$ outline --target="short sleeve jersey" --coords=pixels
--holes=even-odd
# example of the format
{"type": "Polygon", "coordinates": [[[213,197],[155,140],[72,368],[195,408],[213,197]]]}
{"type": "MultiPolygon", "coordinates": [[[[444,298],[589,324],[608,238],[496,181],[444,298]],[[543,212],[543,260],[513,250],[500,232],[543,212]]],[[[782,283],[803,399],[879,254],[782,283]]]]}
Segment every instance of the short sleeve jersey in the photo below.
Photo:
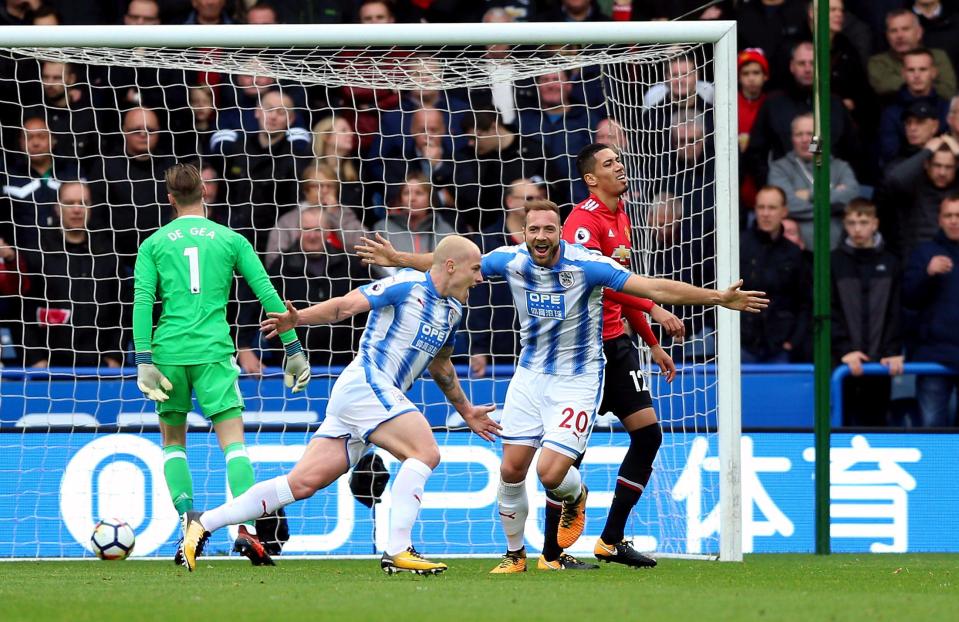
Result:
{"type": "Polygon", "coordinates": [[[551,268],[538,266],[530,256],[525,245],[501,247],[483,256],[482,269],[484,276],[502,276],[509,285],[521,324],[521,352],[518,364],[530,370],[551,375],[573,375],[599,373],[605,365],[602,345],[603,315],[601,311],[604,286],[621,291],[630,275],[629,271],[610,259],[581,246],[560,241],[560,260],[551,268]]]}
{"type": "MultiPolygon", "coordinates": [[[[630,235],[631,224],[621,201],[617,209],[614,213],[594,195],[590,193],[589,197],[574,207],[563,227],[563,239],[568,242],[582,245],[614,260],[630,271],[632,250],[630,235]]],[[[603,306],[604,321],[603,340],[609,340],[624,334],[625,330],[622,319],[622,308],[620,304],[604,299],[603,306]]]]}
{"type": "Polygon", "coordinates": [[[372,310],[368,317],[355,362],[368,369],[374,369],[386,375],[397,388],[405,392],[444,346],[453,344],[456,332],[463,315],[463,306],[457,299],[439,296],[429,273],[405,269],[388,278],[378,280],[358,289],[370,302],[372,310]]]}

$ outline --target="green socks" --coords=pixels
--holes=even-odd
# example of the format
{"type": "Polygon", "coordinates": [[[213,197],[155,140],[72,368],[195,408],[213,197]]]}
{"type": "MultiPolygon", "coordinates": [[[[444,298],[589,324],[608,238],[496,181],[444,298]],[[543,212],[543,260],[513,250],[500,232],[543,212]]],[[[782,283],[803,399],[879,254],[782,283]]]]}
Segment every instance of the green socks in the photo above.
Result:
{"type": "MultiPolygon", "coordinates": [[[[231,493],[235,498],[247,491],[255,483],[253,467],[246,450],[244,442],[237,442],[227,446],[224,450],[228,483],[231,493]]],[[[249,521],[244,524],[252,527],[255,521],[249,521]]]]}
{"type": "Polygon", "coordinates": [[[193,509],[193,487],[191,474],[188,466],[186,450],[183,445],[171,445],[163,448],[164,462],[164,474],[173,504],[179,515],[193,509]]]}

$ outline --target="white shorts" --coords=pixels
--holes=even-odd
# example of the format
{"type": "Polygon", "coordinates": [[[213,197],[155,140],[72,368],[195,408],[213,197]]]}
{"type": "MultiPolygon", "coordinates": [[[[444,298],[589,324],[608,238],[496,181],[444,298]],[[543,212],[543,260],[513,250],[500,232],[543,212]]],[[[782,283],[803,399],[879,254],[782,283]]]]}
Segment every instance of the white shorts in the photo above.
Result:
{"type": "Polygon", "coordinates": [[[379,425],[405,413],[420,411],[400,389],[392,385],[382,373],[356,364],[351,364],[341,374],[332,388],[324,419],[314,437],[344,439],[350,466],[354,465],[369,447],[368,438],[379,425]]]}
{"type": "Polygon", "coordinates": [[[526,445],[535,447],[546,446],[575,460],[585,451],[598,408],[602,400],[603,372],[589,376],[552,375],[534,372],[523,367],[517,367],[507,391],[502,418],[502,439],[504,444],[526,445]]]}

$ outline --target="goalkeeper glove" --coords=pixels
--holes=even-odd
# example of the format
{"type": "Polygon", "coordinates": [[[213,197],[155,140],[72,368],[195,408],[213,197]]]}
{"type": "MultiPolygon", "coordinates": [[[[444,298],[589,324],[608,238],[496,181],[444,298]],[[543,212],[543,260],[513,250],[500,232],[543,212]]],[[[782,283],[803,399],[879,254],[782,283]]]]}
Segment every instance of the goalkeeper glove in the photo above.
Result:
{"type": "Polygon", "coordinates": [[[308,361],[302,349],[300,342],[296,340],[285,345],[286,353],[286,359],[284,363],[284,378],[286,386],[292,389],[292,393],[297,393],[303,390],[309,382],[311,375],[311,369],[308,361]]]}
{"type": "Polygon", "coordinates": [[[174,389],[172,384],[153,363],[151,353],[136,353],[135,360],[137,364],[137,385],[147,399],[154,401],[163,402],[170,398],[166,392],[174,389]]]}

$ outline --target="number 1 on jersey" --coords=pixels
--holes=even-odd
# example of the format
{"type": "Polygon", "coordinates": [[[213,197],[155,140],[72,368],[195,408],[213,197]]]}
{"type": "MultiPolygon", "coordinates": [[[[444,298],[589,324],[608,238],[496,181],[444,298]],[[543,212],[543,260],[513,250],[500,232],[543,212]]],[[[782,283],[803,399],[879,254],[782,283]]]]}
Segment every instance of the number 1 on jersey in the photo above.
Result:
{"type": "Polygon", "coordinates": [[[198,247],[186,247],[182,253],[187,257],[189,262],[190,282],[190,288],[192,294],[200,294],[200,275],[199,264],[198,247]]]}

